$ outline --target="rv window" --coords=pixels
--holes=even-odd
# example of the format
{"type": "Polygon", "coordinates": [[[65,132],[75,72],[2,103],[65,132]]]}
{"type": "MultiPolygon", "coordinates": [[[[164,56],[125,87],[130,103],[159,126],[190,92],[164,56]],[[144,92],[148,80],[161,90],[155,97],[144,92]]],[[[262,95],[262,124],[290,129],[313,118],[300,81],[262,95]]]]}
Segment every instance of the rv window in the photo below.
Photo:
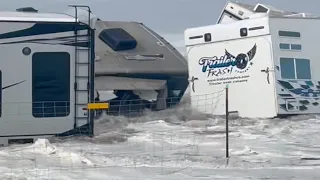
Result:
{"type": "Polygon", "coordinates": [[[45,117],[61,117],[68,116],[70,112],[70,57],[69,53],[65,52],[35,52],[32,57],[32,99],[33,103],[32,108],[32,112],[34,117],[42,118],[45,117]]]}
{"type": "Polygon", "coordinates": [[[281,48],[279,49],[290,49],[290,44],[288,44],[280,43],[279,47],[281,48]]]}
{"type": "Polygon", "coordinates": [[[311,79],[311,78],[310,61],[307,59],[295,59],[295,60],[296,69],[297,79],[311,79]]]}
{"type": "Polygon", "coordinates": [[[293,58],[280,58],[281,77],[284,79],[295,79],[295,75],[294,60],[293,58]]]}
{"type": "Polygon", "coordinates": [[[269,9],[263,6],[259,5],[255,8],[255,12],[263,13],[267,13],[269,10],[269,9]]]}
{"type": "Polygon", "coordinates": [[[302,46],[299,44],[292,44],[280,43],[279,45],[280,49],[289,50],[289,49],[294,50],[301,50],[302,46]]]}
{"type": "Polygon", "coordinates": [[[300,35],[301,37],[300,32],[286,31],[280,31],[278,32],[279,36],[290,37],[300,37],[300,35]]]}
{"type": "Polygon", "coordinates": [[[294,50],[301,50],[301,48],[302,48],[300,44],[291,44],[291,49],[294,50]]]}

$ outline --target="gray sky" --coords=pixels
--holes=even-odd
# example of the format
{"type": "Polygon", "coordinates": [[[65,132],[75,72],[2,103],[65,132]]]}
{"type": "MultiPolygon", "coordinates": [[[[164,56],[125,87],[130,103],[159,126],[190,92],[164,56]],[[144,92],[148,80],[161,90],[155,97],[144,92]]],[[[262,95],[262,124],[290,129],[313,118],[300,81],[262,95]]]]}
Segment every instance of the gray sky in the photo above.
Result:
{"type": "MultiPolygon", "coordinates": [[[[166,38],[176,46],[183,46],[183,33],[186,28],[211,24],[215,23],[223,7],[227,1],[225,0],[49,0],[10,0],[1,3],[1,10],[14,10],[19,7],[31,6],[41,11],[62,12],[68,9],[67,4],[82,4],[89,5],[97,16],[104,20],[114,20],[135,21],[142,22],[166,38]]],[[[247,0],[239,0],[237,1],[251,4],[262,3],[269,4],[279,9],[290,11],[305,12],[320,15],[319,6],[320,8],[320,0],[247,0]]]]}

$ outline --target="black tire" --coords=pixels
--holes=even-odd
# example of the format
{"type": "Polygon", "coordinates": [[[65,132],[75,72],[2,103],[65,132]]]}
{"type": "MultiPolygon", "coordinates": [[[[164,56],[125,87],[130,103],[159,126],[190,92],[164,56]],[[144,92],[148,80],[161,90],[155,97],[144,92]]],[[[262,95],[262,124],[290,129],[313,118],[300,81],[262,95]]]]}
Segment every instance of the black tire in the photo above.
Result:
{"type": "Polygon", "coordinates": [[[141,114],[143,110],[146,106],[146,105],[142,99],[141,99],[136,95],[132,93],[126,93],[126,94],[122,96],[121,101],[119,105],[119,114],[124,115],[134,115],[141,114]]]}

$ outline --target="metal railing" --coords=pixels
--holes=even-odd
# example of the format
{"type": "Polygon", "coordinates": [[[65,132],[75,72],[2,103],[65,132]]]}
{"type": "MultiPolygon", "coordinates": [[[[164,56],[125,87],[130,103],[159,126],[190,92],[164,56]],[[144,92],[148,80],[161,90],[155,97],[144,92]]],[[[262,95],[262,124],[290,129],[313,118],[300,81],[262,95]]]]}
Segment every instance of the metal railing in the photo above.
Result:
{"type": "Polygon", "coordinates": [[[1,116],[10,116],[15,115],[13,116],[26,115],[32,115],[35,117],[63,117],[67,116],[70,112],[70,101],[46,101],[44,102],[2,102],[0,105],[1,112],[1,116]]]}

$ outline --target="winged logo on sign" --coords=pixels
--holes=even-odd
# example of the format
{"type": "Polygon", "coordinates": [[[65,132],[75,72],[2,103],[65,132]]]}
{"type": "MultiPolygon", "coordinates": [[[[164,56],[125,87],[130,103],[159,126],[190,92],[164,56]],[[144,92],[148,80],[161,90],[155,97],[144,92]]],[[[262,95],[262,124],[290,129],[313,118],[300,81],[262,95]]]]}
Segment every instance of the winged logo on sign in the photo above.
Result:
{"type": "Polygon", "coordinates": [[[229,60],[230,59],[235,59],[236,61],[236,67],[241,71],[242,71],[247,69],[249,64],[251,65],[254,63],[250,61],[255,57],[257,49],[257,45],[255,44],[250,51],[245,54],[243,53],[241,53],[236,56],[235,56],[230,53],[225,49],[225,53],[229,60]]]}

